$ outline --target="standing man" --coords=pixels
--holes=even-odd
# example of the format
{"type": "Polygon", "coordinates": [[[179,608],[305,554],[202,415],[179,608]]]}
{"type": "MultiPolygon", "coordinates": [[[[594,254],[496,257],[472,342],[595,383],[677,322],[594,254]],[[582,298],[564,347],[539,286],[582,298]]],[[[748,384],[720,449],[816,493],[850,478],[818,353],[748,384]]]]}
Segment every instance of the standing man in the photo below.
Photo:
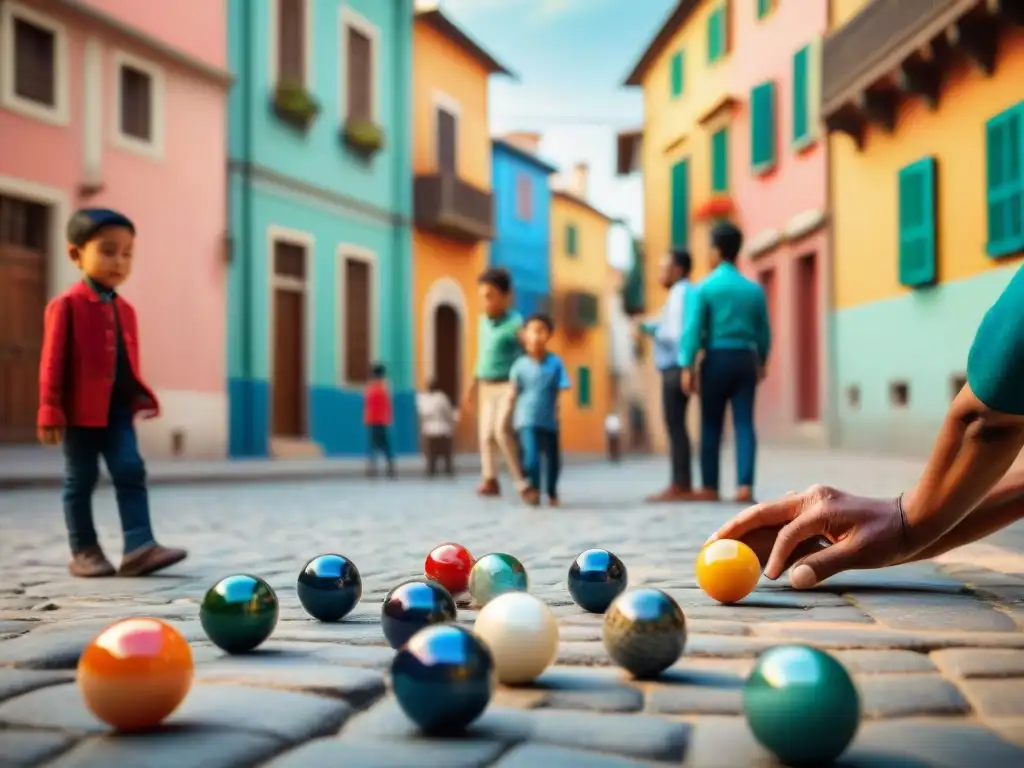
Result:
{"type": "Polygon", "coordinates": [[[735,432],[738,490],[735,501],[752,503],[756,456],[756,435],[754,423],[754,405],[757,385],[764,379],[771,343],[766,297],[762,287],[742,275],[735,265],[743,243],[742,233],[733,223],[721,222],[711,232],[712,273],[691,293],[679,357],[682,392],[691,394],[695,384],[694,361],[703,346],[705,353],[700,369],[701,411],[701,462],[703,489],[694,495],[695,500],[718,500],[720,449],[726,407],[731,404],[735,432]]]}
{"type": "Polygon", "coordinates": [[[669,502],[690,500],[692,496],[691,446],[686,421],[686,414],[689,392],[683,392],[680,387],[681,370],[678,362],[685,308],[691,293],[690,275],[692,268],[692,258],[688,250],[678,249],[663,257],[660,266],[660,283],[670,291],[657,321],[645,321],[640,330],[653,338],[654,361],[661,380],[663,416],[670,443],[671,476],[669,486],[661,492],[648,497],[647,502],[669,502]]]}

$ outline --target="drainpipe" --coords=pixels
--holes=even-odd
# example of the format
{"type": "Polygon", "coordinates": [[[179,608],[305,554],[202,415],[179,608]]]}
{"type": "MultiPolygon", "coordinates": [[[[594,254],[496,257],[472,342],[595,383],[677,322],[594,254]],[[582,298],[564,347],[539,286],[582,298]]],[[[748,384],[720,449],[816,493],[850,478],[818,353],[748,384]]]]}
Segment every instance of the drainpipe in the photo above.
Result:
{"type": "Polygon", "coordinates": [[[255,447],[255,439],[252,414],[254,405],[251,384],[254,376],[253,365],[253,343],[252,228],[253,190],[252,186],[253,104],[253,50],[255,31],[253,7],[257,5],[246,0],[236,0],[242,16],[242,36],[241,109],[243,122],[240,215],[239,262],[241,289],[241,348],[242,376],[246,383],[243,426],[243,452],[250,455],[255,447]]]}

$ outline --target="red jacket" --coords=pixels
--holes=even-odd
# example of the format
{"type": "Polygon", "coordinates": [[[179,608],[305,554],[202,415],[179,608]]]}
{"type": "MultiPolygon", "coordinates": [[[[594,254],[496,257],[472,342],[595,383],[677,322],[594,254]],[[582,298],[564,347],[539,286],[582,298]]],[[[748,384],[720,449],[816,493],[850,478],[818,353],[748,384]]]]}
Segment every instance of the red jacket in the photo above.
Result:
{"type": "Polygon", "coordinates": [[[365,394],[364,421],[367,426],[390,426],[392,419],[392,407],[391,398],[386,386],[380,382],[372,382],[366,387],[365,394]]]}
{"type": "Polygon", "coordinates": [[[114,303],[104,302],[84,281],[78,283],[50,302],[45,310],[43,343],[40,366],[40,403],[37,421],[39,427],[103,427],[107,424],[116,366],[116,340],[114,335],[119,325],[131,370],[140,390],[140,396],[133,405],[133,414],[143,410],[148,417],[158,416],[159,408],[155,395],[144,383],[140,372],[137,321],[133,307],[124,298],[116,297],[117,317],[115,322],[114,303]],[[69,314],[72,338],[68,340],[69,314]]]}

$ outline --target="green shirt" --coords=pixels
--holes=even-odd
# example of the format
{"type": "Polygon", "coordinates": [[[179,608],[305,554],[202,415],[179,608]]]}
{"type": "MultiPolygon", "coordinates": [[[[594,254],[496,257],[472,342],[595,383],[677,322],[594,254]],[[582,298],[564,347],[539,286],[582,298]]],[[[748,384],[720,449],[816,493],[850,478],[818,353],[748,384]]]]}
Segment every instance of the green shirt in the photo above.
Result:
{"type": "Polygon", "coordinates": [[[967,381],[976,397],[992,410],[1013,415],[1024,415],[1024,266],[1022,266],[981,321],[968,356],[967,381]]]}
{"type": "Polygon", "coordinates": [[[770,352],[771,338],[766,298],[762,287],[744,276],[733,264],[721,263],[696,289],[689,292],[686,302],[684,326],[679,350],[679,366],[685,368],[692,366],[700,349],[749,349],[756,352],[761,363],[766,364],[770,352]]]}
{"type": "Polygon", "coordinates": [[[510,311],[500,318],[492,319],[485,315],[480,316],[478,331],[478,358],[476,368],[476,378],[480,380],[500,381],[509,379],[510,372],[513,364],[522,352],[518,334],[523,322],[522,316],[516,312],[510,311]]]}

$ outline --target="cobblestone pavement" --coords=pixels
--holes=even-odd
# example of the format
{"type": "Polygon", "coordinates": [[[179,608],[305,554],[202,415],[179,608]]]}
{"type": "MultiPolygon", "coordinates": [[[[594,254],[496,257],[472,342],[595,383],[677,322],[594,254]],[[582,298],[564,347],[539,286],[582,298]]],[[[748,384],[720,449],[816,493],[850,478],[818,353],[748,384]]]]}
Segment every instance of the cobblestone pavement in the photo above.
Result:
{"type": "MultiPolygon", "coordinates": [[[[1011,549],[987,542],[937,562],[844,576],[814,592],[800,593],[766,582],[739,606],[717,606],[695,587],[692,566],[701,542],[736,508],[730,505],[650,507],[636,501],[664,480],[660,461],[575,468],[566,471],[563,509],[525,509],[508,501],[476,502],[470,478],[432,482],[419,479],[155,488],[151,497],[163,540],[192,548],[193,558],[163,577],[74,581],[65,575],[66,545],[54,490],[16,491],[0,495],[0,765],[163,767],[293,766],[586,766],[590,768],[667,765],[733,768],[774,763],[753,741],[741,714],[742,682],[757,653],[776,643],[800,641],[830,649],[853,671],[863,697],[864,724],[843,766],[1024,766],[1024,564],[1018,531],[1007,534],[1011,549]],[[561,620],[562,640],[558,662],[533,687],[499,690],[489,709],[461,740],[419,737],[386,692],[389,658],[378,621],[381,599],[391,585],[419,573],[428,548],[454,538],[478,554],[501,549],[521,557],[529,571],[532,592],[548,601],[561,620]],[[75,662],[85,643],[111,619],[145,614],[173,621],[193,644],[198,673],[191,694],[162,730],[146,735],[112,736],[86,712],[73,683],[75,662]],[[633,683],[610,665],[600,640],[600,619],[573,607],[564,585],[567,567],[580,549],[607,546],[627,562],[632,586],[653,585],[671,592],[687,613],[690,634],[685,657],[657,683],[633,683]],[[274,636],[259,653],[227,659],[205,641],[197,616],[199,597],[217,578],[238,571],[260,574],[279,592],[283,615],[274,636]],[[294,594],[295,577],[305,560],[326,550],[351,556],[364,574],[364,600],[341,624],[325,625],[306,619],[294,594]]],[[[906,485],[919,469],[914,463],[824,454],[766,453],[762,461],[766,496],[821,480],[854,490],[890,493],[906,485]]],[[[100,489],[95,500],[110,553],[118,543],[111,490],[100,489]]],[[[475,613],[466,608],[458,619],[470,625],[475,613]]]]}

